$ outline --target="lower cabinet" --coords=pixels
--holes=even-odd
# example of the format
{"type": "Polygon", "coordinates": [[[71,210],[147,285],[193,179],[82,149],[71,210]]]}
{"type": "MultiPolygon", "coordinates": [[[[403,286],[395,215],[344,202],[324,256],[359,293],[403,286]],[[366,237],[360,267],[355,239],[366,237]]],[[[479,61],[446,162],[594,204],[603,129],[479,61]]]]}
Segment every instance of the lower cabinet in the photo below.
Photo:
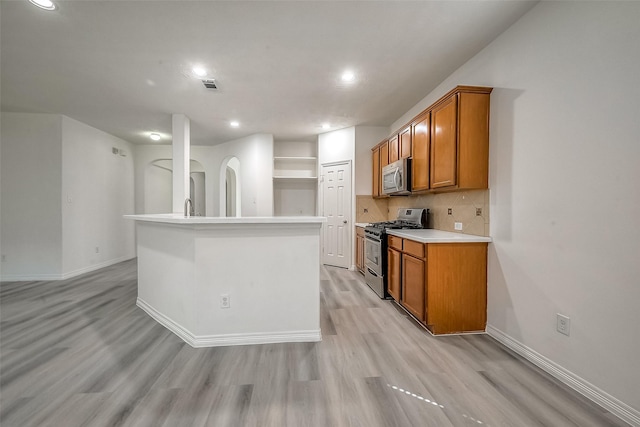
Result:
{"type": "Polygon", "coordinates": [[[405,308],[419,320],[425,322],[425,265],[425,261],[403,253],[402,260],[402,296],[400,301],[405,308]]]}
{"type": "Polygon", "coordinates": [[[402,275],[401,267],[402,265],[402,254],[399,250],[395,249],[390,246],[388,250],[388,254],[387,261],[388,265],[387,272],[387,290],[390,296],[399,302],[401,297],[402,275]]]}
{"type": "Polygon", "coordinates": [[[388,256],[388,287],[390,295],[435,335],[468,332],[484,331],[486,326],[486,313],[487,243],[430,243],[426,244],[389,235],[388,256]]]}
{"type": "Polygon", "coordinates": [[[364,274],[365,263],[364,254],[365,237],[364,236],[364,228],[357,226],[356,229],[356,268],[360,273],[364,274]]]}

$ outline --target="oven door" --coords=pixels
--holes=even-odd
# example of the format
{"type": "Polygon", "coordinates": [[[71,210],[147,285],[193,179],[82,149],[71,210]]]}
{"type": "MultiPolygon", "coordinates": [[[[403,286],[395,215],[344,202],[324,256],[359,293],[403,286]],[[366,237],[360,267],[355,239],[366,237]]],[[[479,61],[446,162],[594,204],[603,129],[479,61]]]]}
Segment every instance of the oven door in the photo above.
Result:
{"type": "Polygon", "coordinates": [[[379,276],[382,276],[382,260],[381,245],[381,241],[367,236],[365,239],[365,267],[371,270],[379,276]]]}

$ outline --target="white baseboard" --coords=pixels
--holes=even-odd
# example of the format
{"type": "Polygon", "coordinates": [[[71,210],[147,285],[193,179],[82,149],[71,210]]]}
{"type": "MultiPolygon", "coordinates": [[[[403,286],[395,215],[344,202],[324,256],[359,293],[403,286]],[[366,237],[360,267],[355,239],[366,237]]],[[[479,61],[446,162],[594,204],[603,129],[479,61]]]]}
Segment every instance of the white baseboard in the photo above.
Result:
{"type": "Polygon", "coordinates": [[[131,256],[126,256],[113,259],[105,261],[100,263],[78,269],[67,273],[63,273],[61,279],[64,280],[103,268],[125,261],[135,258],[135,255],[131,256]]]}
{"type": "Polygon", "coordinates": [[[523,344],[488,324],[485,332],[499,342],[557,379],[579,393],[598,404],[614,415],[633,426],[640,426],[640,411],[637,410],[615,398],[607,393],[523,344]]]}
{"type": "Polygon", "coordinates": [[[316,342],[322,339],[320,330],[313,330],[258,333],[236,334],[227,334],[196,336],[182,326],[163,314],[159,312],[140,298],[137,298],[136,304],[151,317],[183,340],[194,348],[224,346],[297,342],[316,342]]]}
{"type": "Polygon", "coordinates": [[[130,259],[135,258],[135,254],[134,256],[125,256],[109,260],[78,269],[70,272],[59,274],[32,274],[2,275],[0,281],[4,282],[21,281],[42,281],[65,280],[71,278],[90,272],[113,265],[130,259]]]}

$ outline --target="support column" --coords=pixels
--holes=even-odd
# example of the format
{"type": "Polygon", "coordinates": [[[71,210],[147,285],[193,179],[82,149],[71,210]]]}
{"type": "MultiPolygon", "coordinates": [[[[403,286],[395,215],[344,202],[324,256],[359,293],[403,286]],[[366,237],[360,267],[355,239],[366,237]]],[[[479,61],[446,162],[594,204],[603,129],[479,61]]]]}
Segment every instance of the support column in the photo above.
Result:
{"type": "Polygon", "coordinates": [[[183,213],[185,199],[190,197],[190,120],[185,114],[172,114],[172,131],[173,139],[172,143],[173,161],[173,213],[183,213]]]}

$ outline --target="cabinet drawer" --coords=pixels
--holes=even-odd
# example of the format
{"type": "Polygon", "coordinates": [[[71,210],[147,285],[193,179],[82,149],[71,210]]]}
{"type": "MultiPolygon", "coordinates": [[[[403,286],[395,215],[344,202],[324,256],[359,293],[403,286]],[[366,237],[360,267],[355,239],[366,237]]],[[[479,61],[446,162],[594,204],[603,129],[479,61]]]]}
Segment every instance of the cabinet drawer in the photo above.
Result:
{"type": "Polygon", "coordinates": [[[425,244],[406,239],[404,239],[404,244],[403,249],[404,253],[411,255],[418,258],[425,258],[425,244]]]}
{"type": "Polygon", "coordinates": [[[403,239],[399,237],[389,235],[388,238],[388,246],[392,248],[394,248],[400,251],[402,251],[403,247],[402,243],[403,239]]]}
{"type": "Polygon", "coordinates": [[[359,236],[364,236],[364,228],[362,227],[356,226],[356,235],[359,236]]]}

